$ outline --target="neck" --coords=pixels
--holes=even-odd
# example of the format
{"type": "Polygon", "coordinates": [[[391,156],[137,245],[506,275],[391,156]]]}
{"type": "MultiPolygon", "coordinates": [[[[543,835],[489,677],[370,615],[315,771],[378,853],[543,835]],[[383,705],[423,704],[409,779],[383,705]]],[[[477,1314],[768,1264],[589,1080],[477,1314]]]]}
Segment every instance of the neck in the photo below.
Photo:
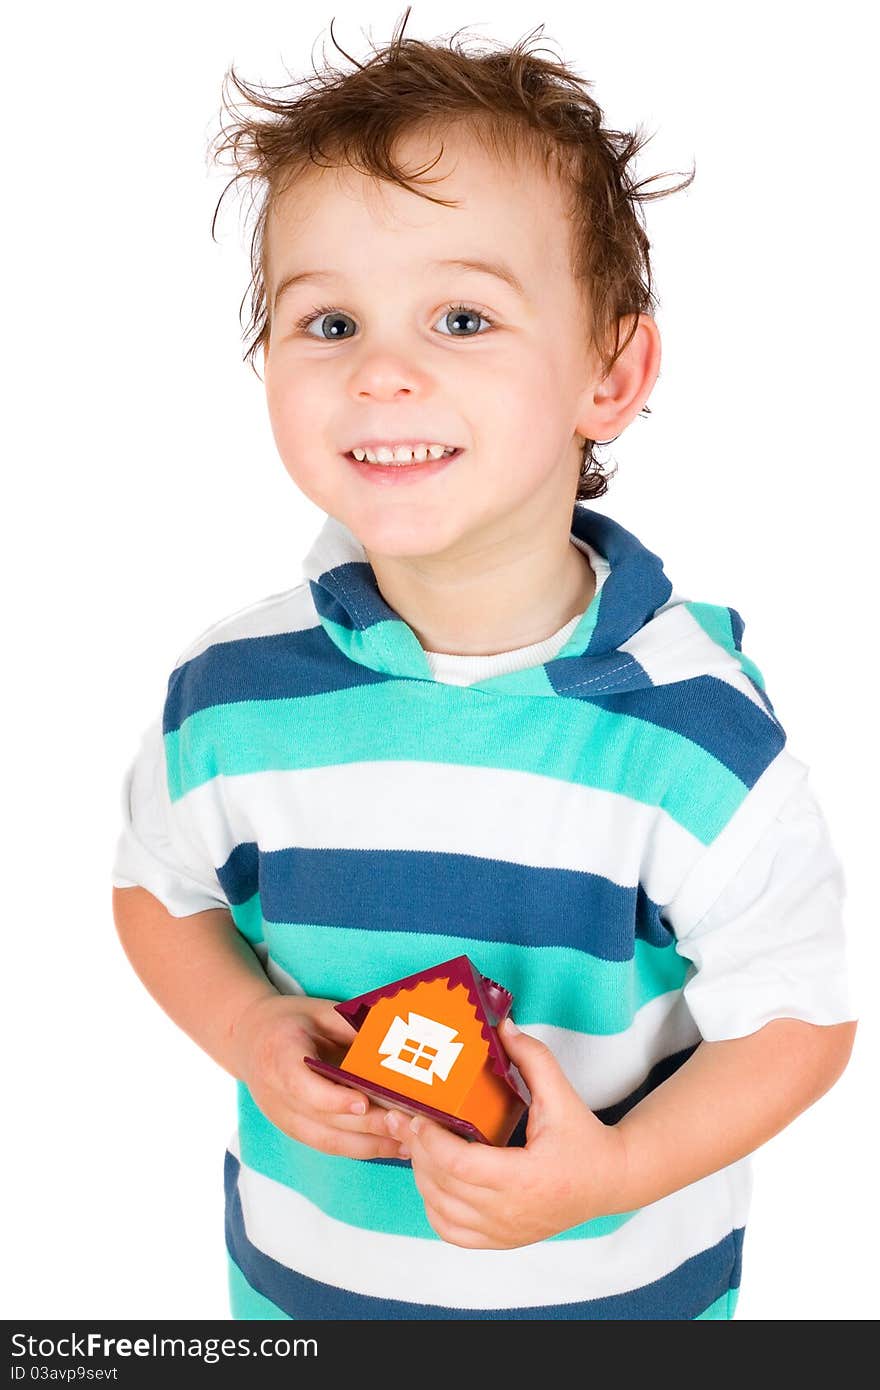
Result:
{"type": "Polygon", "coordinates": [[[563,535],[533,543],[532,548],[478,553],[457,561],[452,568],[431,564],[433,557],[405,558],[367,555],[385,600],[413,630],[425,650],[462,655],[492,655],[543,641],[588,607],[595,593],[595,576],[586,555],[572,544],[567,529],[563,535]]]}

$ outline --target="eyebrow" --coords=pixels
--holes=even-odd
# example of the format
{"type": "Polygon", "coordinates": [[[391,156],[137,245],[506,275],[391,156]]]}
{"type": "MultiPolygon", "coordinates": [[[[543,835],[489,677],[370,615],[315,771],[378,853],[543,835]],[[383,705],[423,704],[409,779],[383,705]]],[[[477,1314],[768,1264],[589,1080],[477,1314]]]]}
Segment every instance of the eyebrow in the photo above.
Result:
{"type": "MultiPolygon", "coordinates": [[[[526,297],[525,289],[521,281],[507,265],[501,262],[484,260],[477,258],[455,258],[436,260],[427,263],[429,268],[441,268],[450,267],[477,272],[495,277],[506,283],[522,298],[526,297]]],[[[275,292],[273,302],[273,313],[284,293],[293,286],[301,282],[317,280],[324,281],[335,279],[334,273],[329,271],[309,270],[288,275],[281,280],[275,292]]]]}

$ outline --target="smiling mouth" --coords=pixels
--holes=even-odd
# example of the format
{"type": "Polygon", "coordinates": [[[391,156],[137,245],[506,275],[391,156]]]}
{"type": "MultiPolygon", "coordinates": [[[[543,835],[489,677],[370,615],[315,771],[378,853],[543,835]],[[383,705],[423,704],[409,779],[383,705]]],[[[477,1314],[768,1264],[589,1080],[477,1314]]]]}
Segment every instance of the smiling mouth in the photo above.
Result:
{"type": "Polygon", "coordinates": [[[457,447],[444,454],[438,459],[433,459],[430,455],[425,459],[375,461],[367,459],[358,460],[353,451],[347,451],[343,456],[350,461],[368,467],[379,469],[412,469],[421,468],[427,465],[451,461],[463,453],[463,449],[457,447]]]}

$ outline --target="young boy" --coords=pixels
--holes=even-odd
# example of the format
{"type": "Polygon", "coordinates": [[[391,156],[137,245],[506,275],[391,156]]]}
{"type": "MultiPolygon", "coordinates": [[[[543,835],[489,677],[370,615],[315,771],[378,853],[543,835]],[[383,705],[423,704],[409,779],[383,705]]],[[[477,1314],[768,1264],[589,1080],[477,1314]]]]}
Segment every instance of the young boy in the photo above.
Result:
{"type": "Polygon", "coordinates": [[[134,969],[171,1018],[238,1080],[238,1132],[226,1158],[226,1224],[233,1317],[356,1319],[728,1319],[735,1309],[750,1185],[747,1155],[822,1095],[845,1069],[855,1030],[845,982],[841,871],[802,763],[790,754],[760,673],[740,648],[744,623],[735,611],[675,594],[660,559],[623,526],[581,503],[605,491],[589,448],[618,435],[646,404],[660,367],[646,250],[625,165],[638,146],[601,127],[601,112],[567,70],[515,48],[481,56],[398,36],[370,62],[287,101],[260,97],[273,122],[243,121],[229,137],[245,170],[267,187],[255,284],[269,413],[279,453],[296,486],[328,514],[296,586],[220,621],[177,658],[162,709],[128,775],[114,877],[114,919],[134,969]],[[308,1069],[305,1055],[339,1062],[354,1034],[333,1004],[462,954],[514,993],[516,1023],[500,1034],[533,1097],[526,1119],[505,1148],[480,1144],[382,1107],[308,1069]]]}

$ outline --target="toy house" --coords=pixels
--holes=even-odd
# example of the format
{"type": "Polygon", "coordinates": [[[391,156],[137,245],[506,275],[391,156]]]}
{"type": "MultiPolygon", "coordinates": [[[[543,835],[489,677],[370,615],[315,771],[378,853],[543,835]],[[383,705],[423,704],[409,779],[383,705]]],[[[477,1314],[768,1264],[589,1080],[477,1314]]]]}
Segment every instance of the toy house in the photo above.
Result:
{"type": "Polygon", "coordinates": [[[339,1068],[315,1058],[304,1059],[313,1070],[358,1089],[378,1103],[413,1114],[422,1113],[469,1139],[504,1146],[530,1101],[528,1089],[495,1034],[498,1023],[511,1011],[512,995],[500,985],[480,974],[467,955],[460,956],[337,1005],[336,1010],[358,1030],[339,1068]]]}

